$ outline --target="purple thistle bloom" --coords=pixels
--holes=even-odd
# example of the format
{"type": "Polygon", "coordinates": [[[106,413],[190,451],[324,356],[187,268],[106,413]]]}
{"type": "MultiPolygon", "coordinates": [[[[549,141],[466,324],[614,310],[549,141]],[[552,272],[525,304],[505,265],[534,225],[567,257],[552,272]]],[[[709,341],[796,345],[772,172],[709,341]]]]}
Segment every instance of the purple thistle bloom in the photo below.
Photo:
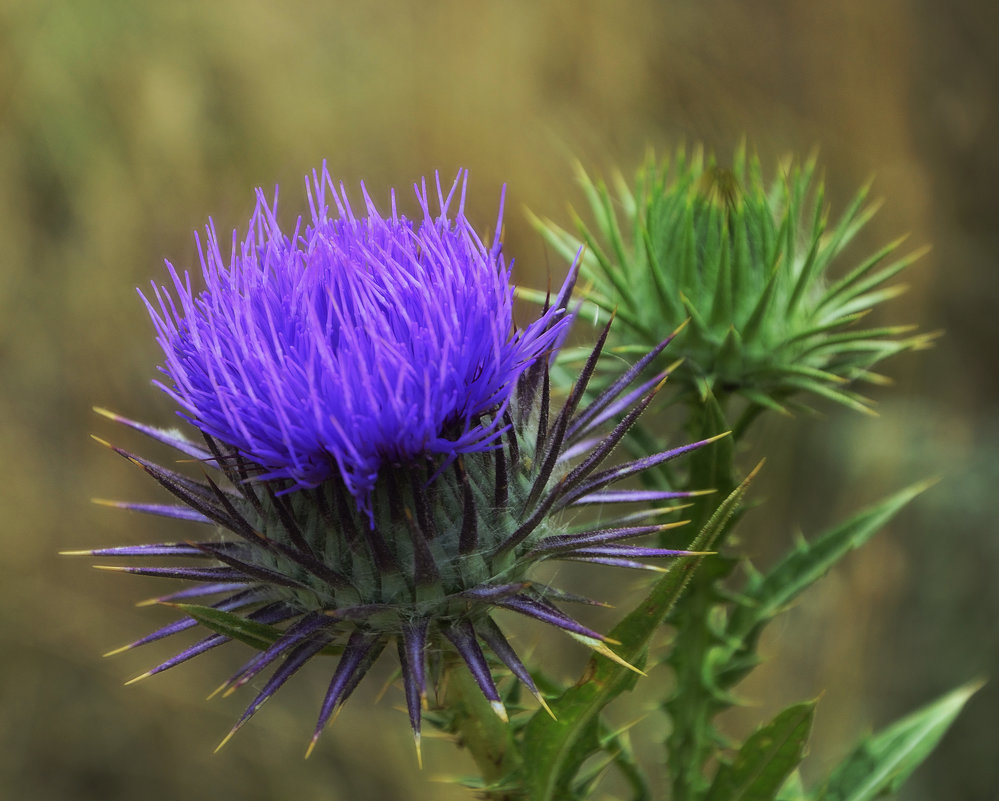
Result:
{"type": "Polygon", "coordinates": [[[342,185],[336,187],[325,167],[306,182],[312,223],[299,222],[290,238],[283,231],[260,189],[246,240],[238,244],[235,232],[227,265],[214,226],[207,227],[207,247],[199,247],[206,290],[196,293],[186,272],[181,278],[168,262],[174,291],[153,286],[156,305],[145,299],[159,335],[170,385],[160,384],[198,429],[250,456],[260,468],[257,479],[290,479],[296,487],[315,487],[337,475],[365,509],[383,463],[407,461],[420,454],[455,456],[492,447],[500,433],[502,416],[493,412],[505,406],[520,374],[552,345],[569,320],[562,309],[551,309],[524,331],[511,333],[513,290],[501,247],[502,197],[493,244],[486,248],[464,215],[467,173],[460,175],[445,197],[438,178],[435,217],[425,181],[416,191],[423,219],[412,221],[398,213],[393,193],[390,217],[382,218],[365,190],[365,217],[356,217],[342,185]],[[447,218],[460,188],[456,214],[447,218]]]}
{"type": "MultiPolygon", "coordinates": [[[[586,392],[610,329],[605,327],[563,404],[553,413],[548,368],[570,324],[575,268],[538,319],[521,331],[513,329],[511,279],[497,236],[487,249],[464,218],[464,173],[446,196],[437,185],[438,216],[433,218],[425,182],[416,189],[423,219],[413,223],[395,209],[383,219],[365,194],[366,216],[358,218],[325,169],[308,184],[312,222],[286,238],[260,192],[246,241],[235,239],[227,266],[212,227],[201,256],[206,289],[198,292],[170,266],[174,290],[154,288],[155,303],[147,302],[165,354],[166,391],[204,438],[204,444],[103,411],[105,415],[218,471],[197,480],[115,447],[181,502],[110,504],[215,529],[202,540],[93,549],[91,556],[181,561],[113,567],[124,572],[189,582],[156,600],[177,606],[185,616],[127,646],[154,642],[201,624],[209,635],[142,675],[159,673],[236,638],[259,650],[224,686],[230,692],[272,671],[232,731],[238,729],[303,665],[322,653],[338,656],[311,743],[390,642],[395,640],[411,725],[418,738],[428,685],[441,677],[427,650],[450,652],[463,662],[498,715],[506,715],[491,669],[498,660],[544,704],[532,677],[490,615],[502,607],[558,628],[614,659],[600,635],[572,618],[559,605],[591,601],[530,580],[532,567],[551,559],[633,568],[648,568],[646,561],[688,553],[629,542],[680,524],[660,522],[671,509],[607,514],[600,524],[570,526],[568,512],[606,499],[613,510],[649,500],[648,491],[607,489],[711,440],[600,469],[608,456],[652,401],[664,377],[643,375],[668,342],[661,343],[592,398],[586,392]],[[338,214],[331,220],[325,201],[329,191],[338,214]]],[[[685,495],[656,492],[656,501],[685,495]]]]}

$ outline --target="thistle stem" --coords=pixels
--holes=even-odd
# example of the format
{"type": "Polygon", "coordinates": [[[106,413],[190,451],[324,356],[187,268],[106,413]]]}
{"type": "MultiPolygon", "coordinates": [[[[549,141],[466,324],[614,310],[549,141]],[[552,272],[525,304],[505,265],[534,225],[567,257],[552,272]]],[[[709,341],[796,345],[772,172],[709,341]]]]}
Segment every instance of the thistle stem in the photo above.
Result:
{"type": "MultiPolygon", "coordinates": [[[[703,798],[708,786],[703,767],[719,746],[712,719],[728,704],[714,697],[704,684],[701,672],[715,643],[710,631],[703,624],[709,617],[717,597],[716,584],[733,569],[734,562],[719,554],[695,573],[687,590],[672,611],[672,619],[676,629],[674,649],[671,659],[678,686],[687,689],[667,700],[664,706],[673,724],[672,731],[665,742],[673,798],[694,801],[703,798]]],[[[720,501],[727,497],[737,484],[733,442],[713,449],[694,456],[689,488],[711,486],[718,490],[714,495],[703,498],[693,511],[692,518],[699,532],[707,522],[720,501]]],[[[690,408],[689,430],[701,432],[715,428],[730,429],[725,411],[727,397],[723,396],[690,408]]]]}
{"type": "Polygon", "coordinates": [[[510,779],[518,775],[522,760],[514,743],[510,724],[501,719],[485,697],[469,671],[463,664],[456,662],[450,666],[445,704],[452,718],[453,732],[459,739],[461,745],[468,749],[479,770],[485,786],[481,797],[493,801],[524,801],[524,793],[511,785],[510,779]]]}

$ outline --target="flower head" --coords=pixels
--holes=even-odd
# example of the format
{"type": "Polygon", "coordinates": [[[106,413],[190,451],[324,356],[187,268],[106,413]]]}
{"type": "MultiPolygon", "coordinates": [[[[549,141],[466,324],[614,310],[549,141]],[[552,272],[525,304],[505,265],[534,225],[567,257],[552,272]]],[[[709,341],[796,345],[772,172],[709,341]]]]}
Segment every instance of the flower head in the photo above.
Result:
{"type": "Polygon", "coordinates": [[[205,525],[213,531],[199,540],[99,549],[85,553],[109,557],[176,560],[172,563],[121,567],[126,572],[188,581],[189,585],[156,599],[179,608],[184,616],[127,647],[159,640],[201,624],[212,633],[143,675],[157,674],[234,638],[260,650],[225,684],[231,691],[272,670],[233,732],[305,663],[324,652],[338,657],[312,742],[389,642],[396,643],[411,726],[418,735],[428,682],[435,680],[427,654],[430,645],[464,663],[498,714],[504,714],[489,653],[540,699],[535,683],[491,615],[503,608],[552,625],[613,658],[604,638],[563,611],[563,603],[584,600],[532,579],[532,568],[551,559],[647,569],[646,560],[686,553],[628,542],[679,524],[665,521],[669,507],[573,521],[569,511],[600,503],[617,510],[632,502],[669,501],[692,493],[608,488],[705,443],[696,443],[604,468],[602,464],[654,397],[665,376],[643,374],[667,343],[662,341],[585,403],[586,391],[609,331],[606,327],[561,406],[553,409],[548,368],[568,325],[575,269],[536,321],[520,332],[512,329],[510,276],[497,241],[485,247],[464,218],[464,177],[446,195],[437,187],[438,217],[432,217],[425,184],[416,189],[423,219],[413,223],[395,210],[384,219],[366,196],[366,215],[358,217],[325,172],[310,187],[311,223],[286,238],[261,196],[246,239],[225,266],[212,228],[202,264],[206,289],[198,293],[171,268],[173,291],[158,289],[150,308],[165,356],[166,390],[205,439],[203,444],[108,413],[109,417],[175,448],[215,473],[198,480],[115,448],[152,476],[181,503],[114,505],[205,525]],[[329,218],[326,191],[335,199],[336,218],[329,218]],[[460,188],[457,213],[448,216],[460,188]]]}
{"type": "Polygon", "coordinates": [[[613,192],[578,170],[596,225],[589,227],[577,217],[578,236],[548,221],[535,220],[547,239],[569,259],[586,243],[581,272],[594,287],[587,297],[596,308],[618,312],[617,335],[629,345],[649,346],[688,320],[670,353],[684,360],[673,376],[695,403],[710,395],[740,394],[750,405],[784,411],[808,395],[823,397],[865,411],[870,402],[848,386],[855,382],[884,380],[871,369],[883,359],[905,350],[926,347],[932,338],[903,326],[865,328],[859,323],[867,313],[903,289],[888,283],[919,254],[890,259],[902,240],[894,241],[856,266],[837,273],[846,247],[875,211],[864,205],[866,190],[859,192],[840,220],[830,226],[822,185],[814,180],[816,163],[783,165],[774,182],[764,182],[759,161],[738,150],[729,170],[697,151],[690,157],[682,151],[660,165],[650,160],[639,172],[633,189],[619,176],[613,192]]]}
{"type": "Polygon", "coordinates": [[[460,176],[446,197],[437,181],[435,215],[425,181],[416,191],[422,216],[412,221],[398,212],[393,194],[390,216],[382,217],[365,191],[365,216],[355,215],[342,184],[337,188],[325,168],[307,186],[312,222],[286,236],[261,191],[244,242],[234,240],[228,264],[212,225],[201,253],[205,290],[196,292],[187,273],[182,277],[169,265],[173,289],[153,287],[156,304],[148,303],[165,356],[166,392],[176,400],[189,420],[203,432],[252,457],[260,479],[289,478],[297,487],[315,487],[337,475],[365,508],[383,465],[432,454],[455,456],[492,447],[500,434],[500,414],[522,372],[551,346],[568,321],[562,310],[552,309],[524,331],[513,332],[512,289],[499,238],[502,210],[492,245],[485,246],[464,216],[466,177],[460,176]]]}

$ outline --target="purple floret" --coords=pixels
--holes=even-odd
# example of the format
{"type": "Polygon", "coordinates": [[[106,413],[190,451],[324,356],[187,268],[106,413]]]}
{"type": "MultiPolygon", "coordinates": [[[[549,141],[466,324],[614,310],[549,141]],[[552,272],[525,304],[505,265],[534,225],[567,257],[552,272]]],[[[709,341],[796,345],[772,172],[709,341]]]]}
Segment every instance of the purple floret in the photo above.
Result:
{"type": "Polygon", "coordinates": [[[159,385],[180,405],[183,415],[202,431],[234,447],[261,468],[257,479],[288,479],[293,487],[313,487],[338,474],[364,509],[383,465],[432,456],[453,457],[493,447],[502,430],[501,413],[524,370],[558,341],[570,317],[556,307],[521,331],[513,329],[511,272],[501,251],[502,195],[493,244],[485,246],[464,215],[467,172],[461,172],[446,196],[436,180],[437,217],[432,214],[426,182],[414,187],[423,218],[412,221],[398,212],[393,192],[389,217],[381,216],[365,190],[363,216],[354,214],[342,184],[335,186],[326,168],[306,182],[312,222],[299,221],[289,238],[276,220],[276,201],[270,206],[260,190],[245,240],[234,234],[229,261],[224,260],[214,225],[207,226],[207,246],[199,246],[205,290],[196,291],[187,272],[180,276],[168,262],[173,288],[153,286],[153,299],[145,299],[166,358],[161,369],[170,381],[159,385]]]}

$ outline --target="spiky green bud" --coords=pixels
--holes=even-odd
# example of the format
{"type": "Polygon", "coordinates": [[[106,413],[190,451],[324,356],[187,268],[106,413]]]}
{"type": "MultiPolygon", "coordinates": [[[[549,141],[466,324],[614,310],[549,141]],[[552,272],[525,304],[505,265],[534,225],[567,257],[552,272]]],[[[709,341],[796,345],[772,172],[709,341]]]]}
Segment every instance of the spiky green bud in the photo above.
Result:
{"type": "Polygon", "coordinates": [[[549,242],[570,259],[584,247],[581,273],[592,285],[588,293],[591,313],[616,311],[615,337],[627,347],[646,348],[688,320],[670,352],[684,360],[671,379],[687,389],[689,399],[738,394],[756,406],[786,411],[790,406],[807,404],[802,395],[820,396],[866,411],[871,403],[848,386],[857,381],[883,382],[872,370],[879,361],[902,351],[925,347],[932,337],[913,333],[911,326],[866,327],[859,321],[871,310],[905,289],[889,282],[920,254],[894,256],[903,238],[890,243],[852,267],[846,261],[845,250],[877,209],[867,202],[867,186],[859,191],[837,222],[830,226],[823,184],[816,176],[816,159],[783,164],[769,184],[763,178],[759,160],[738,149],[730,170],[696,149],[690,158],[681,150],[660,164],[650,158],[638,172],[634,187],[617,175],[613,190],[577,169],[595,224],[590,228],[577,214],[575,235],[550,221],[534,220],[549,242]]]}

